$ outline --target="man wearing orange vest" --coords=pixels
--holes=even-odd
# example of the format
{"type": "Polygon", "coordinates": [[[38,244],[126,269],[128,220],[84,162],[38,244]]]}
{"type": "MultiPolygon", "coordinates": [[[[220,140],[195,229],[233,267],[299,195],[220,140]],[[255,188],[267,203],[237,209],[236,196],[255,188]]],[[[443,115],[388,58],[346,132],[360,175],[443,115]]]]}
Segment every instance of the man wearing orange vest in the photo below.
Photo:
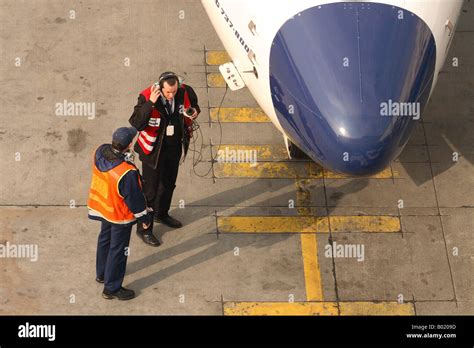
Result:
{"type": "Polygon", "coordinates": [[[134,291],[122,287],[125,274],[128,251],[132,227],[136,222],[144,228],[148,228],[152,222],[152,217],[147,206],[145,195],[142,191],[142,186],[139,172],[130,156],[130,149],[137,132],[134,128],[123,127],[116,130],[113,135],[112,144],[103,144],[95,151],[92,180],[88,202],[88,215],[90,219],[101,221],[101,229],[98,240],[96,267],[96,282],[104,283],[103,298],[110,299],[129,300],[135,297],[134,291]]]}
{"type": "MultiPolygon", "coordinates": [[[[142,164],[144,187],[148,205],[154,210],[154,221],[161,223],[173,228],[181,227],[182,223],[168,214],[177,177],[179,165],[182,154],[186,155],[192,135],[192,128],[193,120],[200,114],[197,95],[191,87],[180,83],[177,75],[172,72],[166,72],[160,75],[158,83],[140,92],[137,104],[129,121],[140,133],[134,149],[139,155],[142,164]]],[[[140,225],[137,226],[137,233],[146,244],[159,247],[160,243],[152,233],[153,223],[147,230],[140,225]]]]}

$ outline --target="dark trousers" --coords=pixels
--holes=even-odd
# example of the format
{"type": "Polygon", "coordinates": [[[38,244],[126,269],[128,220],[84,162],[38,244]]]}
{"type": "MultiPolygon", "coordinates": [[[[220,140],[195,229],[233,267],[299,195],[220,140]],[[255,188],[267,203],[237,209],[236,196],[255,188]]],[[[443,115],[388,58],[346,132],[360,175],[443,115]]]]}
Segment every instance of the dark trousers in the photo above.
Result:
{"type": "Polygon", "coordinates": [[[129,245],[131,235],[132,225],[119,225],[106,222],[102,222],[101,229],[98,239],[96,266],[96,271],[97,277],[104,279],[104,287],[109,292],[116,292],[121,288],[124,278],[126,269],[127,257],[128,253],[126,249],[129,245]]]}
{"type": "MultiPolygon", "coordinates": [[[[153,169],[144,163],[142,167],[142,175],[145,195],[147,199],[148,206],[153,208],[155,216],[163,216],[167,215],[169,211],[176,182],[182,150],[181,146],[177,146],[175,147],[165,147],[161,149],[157,169],[153,169]]],[[[138,230],[141,231],[141,224],[138,224],[138,230]]]]}

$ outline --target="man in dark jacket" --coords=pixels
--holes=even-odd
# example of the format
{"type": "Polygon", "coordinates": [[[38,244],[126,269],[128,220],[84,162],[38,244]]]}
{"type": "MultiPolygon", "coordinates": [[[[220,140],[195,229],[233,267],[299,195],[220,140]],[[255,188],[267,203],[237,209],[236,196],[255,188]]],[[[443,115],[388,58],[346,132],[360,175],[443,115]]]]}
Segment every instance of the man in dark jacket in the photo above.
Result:
{"type": "Polygon", "coordinates": [[[136,222],[144,228],[148,228],[152,221],[152,216],[149,212],[142,187],[139,171],[130,159],[128,155],[137,131],[133,128],[122,127],[114,132],[112,144],[103,144],[95,151],[92,180],[88,202],[88,215],[90,219],[101,221],[101,229],[98,240],[96,267],[96,282],[104,283],[103,298],[110,299],[128,300],[135,297],[134,291],[122,287],[125,273],[130,239],[132,227],[136,222]]]}
{"type": "MultiPolygon", "coordinates": [[[[154,211],[154,221],[175,228],[183,227],[181,222],[170,216],[169,212],[176,181],[180,161],[182,154],[186,155],[192,135],[192,122],[199,115],[200,111],[196,94],[192,88],[180,83],[177,74],[170,72],[165,72],[160,77],[158,82],[140,93],[137,104],[129,121],[139,132],[139,137],[134,149],[138,153],[143,165],[142,169],[143,173],[144,189],[148,204],[154,211]]],[[[145,243],[154,246],[159,246],[160,242],[153,236],[153,223],[148,229],[144,229],[140,224],[137,228],[137,233],[145,243]]]]}

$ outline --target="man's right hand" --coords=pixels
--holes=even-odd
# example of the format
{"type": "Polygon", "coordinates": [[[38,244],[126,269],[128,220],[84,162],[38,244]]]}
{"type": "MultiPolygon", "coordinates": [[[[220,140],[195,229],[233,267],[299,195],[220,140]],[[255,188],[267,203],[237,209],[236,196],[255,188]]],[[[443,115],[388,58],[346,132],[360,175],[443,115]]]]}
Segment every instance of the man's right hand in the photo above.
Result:
{"type": "Polygon", "coordinates": [[[154,104],[155,104],[158,98],[161,94],[160,90],[158,86],[152,85],[151,89],[151,93],[150,98],[149,100],[154,104]]]}
{"type": "Polygon", "coordinates": [[[142,225],[145,230],[146,230],[150,227],[151,223],[147,224],[143,223],[142,225]]]}

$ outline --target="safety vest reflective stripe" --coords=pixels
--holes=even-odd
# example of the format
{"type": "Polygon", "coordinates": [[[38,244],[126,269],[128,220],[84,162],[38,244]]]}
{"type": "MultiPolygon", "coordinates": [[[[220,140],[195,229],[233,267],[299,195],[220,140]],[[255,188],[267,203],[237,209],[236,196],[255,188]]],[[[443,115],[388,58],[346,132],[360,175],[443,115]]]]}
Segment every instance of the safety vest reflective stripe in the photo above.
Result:
{"type": "Polygon", "coordinates": [[[141,132],[140,133],[140,137],[142,137],[149,142],[153,143],[155,140],[156,142],[157,136],[151,136],[148,132],[144,131],[143,131],[141,132]]]}
{"type": "Polygon", "coordinates": [[[128,224],[133,222],[137,219],[134,218],[130,220],[116,221],[110,220],[105,217],[100,213],[90,208],[89,209],[89,213],[87,213],[91,216],[99,217],[106,220],[107,221],[116,224],[128,224]]]}
{"type": "Polygon", "coordinates": [[[144,138],[139,137],[138,140],[139,145],[141,146],[145,153],[149,154],[150,153],[153,151],[153,146],[146,143],[146,140],[142,139],[144,138]]]}
{"type": "Polygon", "coordinates": [[[111,213],[115,212],[114,211],[114,208],[106,204],[108,203],[104,202],[100,196],[101,195],[95,195],[95,194],[91,192],[89,197],[94,200],[98,203],[107,211],[111,213]]]}
{"type": "Polygon", "coordinates": [[[139,213],[135,214],[134,213],[135,218],[139,218],[146,215],[148,212],[148,211],[146,208],[145,210],[139,213]]]}
{"type": "MultiPolygon", "coordinates": [[[[159,125],[161,120],[161,116],[159,112],[154,108],[152,110],[152,114],[149,120],[148,126],[142,131],[140,131],[138,139],[138,143],[144,153],[148,155],[152,152],[156,141],[159,128],[159,125]]],[[[144,96],[146,101],[149,101],[151,94],[151,87],[150,87],[139,93],[144,96]]]]}

